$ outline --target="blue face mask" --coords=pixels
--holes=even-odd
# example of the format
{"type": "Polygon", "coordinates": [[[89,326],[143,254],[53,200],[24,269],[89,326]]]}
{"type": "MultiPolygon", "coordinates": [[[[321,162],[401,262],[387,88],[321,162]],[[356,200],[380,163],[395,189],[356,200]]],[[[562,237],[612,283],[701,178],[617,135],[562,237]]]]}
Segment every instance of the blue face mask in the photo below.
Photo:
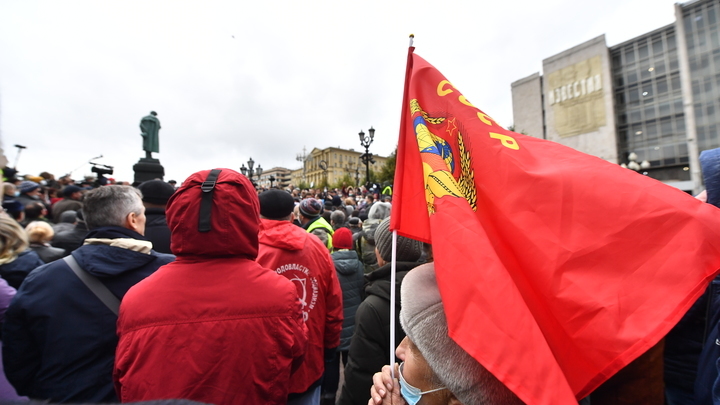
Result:
{"type": "Polygon", "coordinates": [[[15,191],[14,194],[15,197],[17,197],[21,194],[20,193],[19,191],[15,191]]]}
{"type": "Polygon", "coordinates": [[[404,377],[402,373],[404,362],[399,365],[399,373],[398,371],[401,393],[402,396],[409,405],[416,405],[421,399],[422,395],[437,391],[446,389],[446,387],[438,388],[426,391],[422,391],[418,388],[408,384],[404,377]]]}

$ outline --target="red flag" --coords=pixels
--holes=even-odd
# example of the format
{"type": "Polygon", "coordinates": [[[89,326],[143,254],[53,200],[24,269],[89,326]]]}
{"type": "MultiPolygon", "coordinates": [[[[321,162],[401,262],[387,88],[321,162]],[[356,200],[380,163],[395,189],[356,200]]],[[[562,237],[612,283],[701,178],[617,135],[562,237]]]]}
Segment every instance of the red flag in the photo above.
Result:
{"type": "Polygon", "coordinates": [[[528,404],[570,404],[583,397],[662,338],[697,299],[720,267],[720,210],[660,182],[558,144],[507,131],[473,105],[432,66],[410,49],[403,105],[391,228],[405,236],[433,243],[436,272],[452,338],[528,404]]]}

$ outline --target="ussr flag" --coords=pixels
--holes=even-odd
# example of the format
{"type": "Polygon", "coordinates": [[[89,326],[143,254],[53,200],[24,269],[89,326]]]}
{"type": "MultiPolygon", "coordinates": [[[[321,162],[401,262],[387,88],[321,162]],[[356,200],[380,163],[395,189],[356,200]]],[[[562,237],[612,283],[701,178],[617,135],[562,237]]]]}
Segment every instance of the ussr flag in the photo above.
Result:
{"type": "Polygon", "coordinates": [[[403,105],[391,228],[403,235],[433,244],[436,272],[452,338],[528,404],[573,404],[659,341],[697,299],[720,267],[720,210],[656,180],[552,142],[507,131],[471,103],[434,67],[413,53],[410,49],[403,105]]]}

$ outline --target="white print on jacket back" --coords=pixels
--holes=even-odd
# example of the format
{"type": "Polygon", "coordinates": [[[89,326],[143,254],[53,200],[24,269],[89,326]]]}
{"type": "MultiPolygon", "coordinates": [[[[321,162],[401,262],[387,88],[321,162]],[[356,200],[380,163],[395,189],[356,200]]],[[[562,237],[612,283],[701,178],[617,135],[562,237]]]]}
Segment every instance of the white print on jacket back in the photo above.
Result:
{"type": "Polygon", "coordinates": [[[309,316],[309,312],[314,308],[318,297],[318,283],[317,279],[309,274],[310,272],[308,268],[296,263],[292,263],[281,266],[275,270],[277,273],[282,275],[290,280],[296,285],[297,291],[303,307],[303,317],[306,322],[309,316]]]}

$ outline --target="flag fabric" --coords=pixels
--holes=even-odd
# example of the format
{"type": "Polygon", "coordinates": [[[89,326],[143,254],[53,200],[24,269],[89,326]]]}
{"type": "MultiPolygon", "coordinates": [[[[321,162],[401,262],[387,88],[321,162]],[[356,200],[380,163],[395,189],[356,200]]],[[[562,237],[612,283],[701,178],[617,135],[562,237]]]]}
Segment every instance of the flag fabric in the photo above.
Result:
{"type": "Polygon", "coordinates": [[[552,142],[509,132],[472,104],[434,67],[412,52],[410,48],[398,148],[391,228],[401,235],[432,243],[437,277],[449,325],[450,337],[528,404],[575,404],[615,373],[661,340],[705,289],[720,267],[720,210],[670,186],[617,165],[552,142]]]}

